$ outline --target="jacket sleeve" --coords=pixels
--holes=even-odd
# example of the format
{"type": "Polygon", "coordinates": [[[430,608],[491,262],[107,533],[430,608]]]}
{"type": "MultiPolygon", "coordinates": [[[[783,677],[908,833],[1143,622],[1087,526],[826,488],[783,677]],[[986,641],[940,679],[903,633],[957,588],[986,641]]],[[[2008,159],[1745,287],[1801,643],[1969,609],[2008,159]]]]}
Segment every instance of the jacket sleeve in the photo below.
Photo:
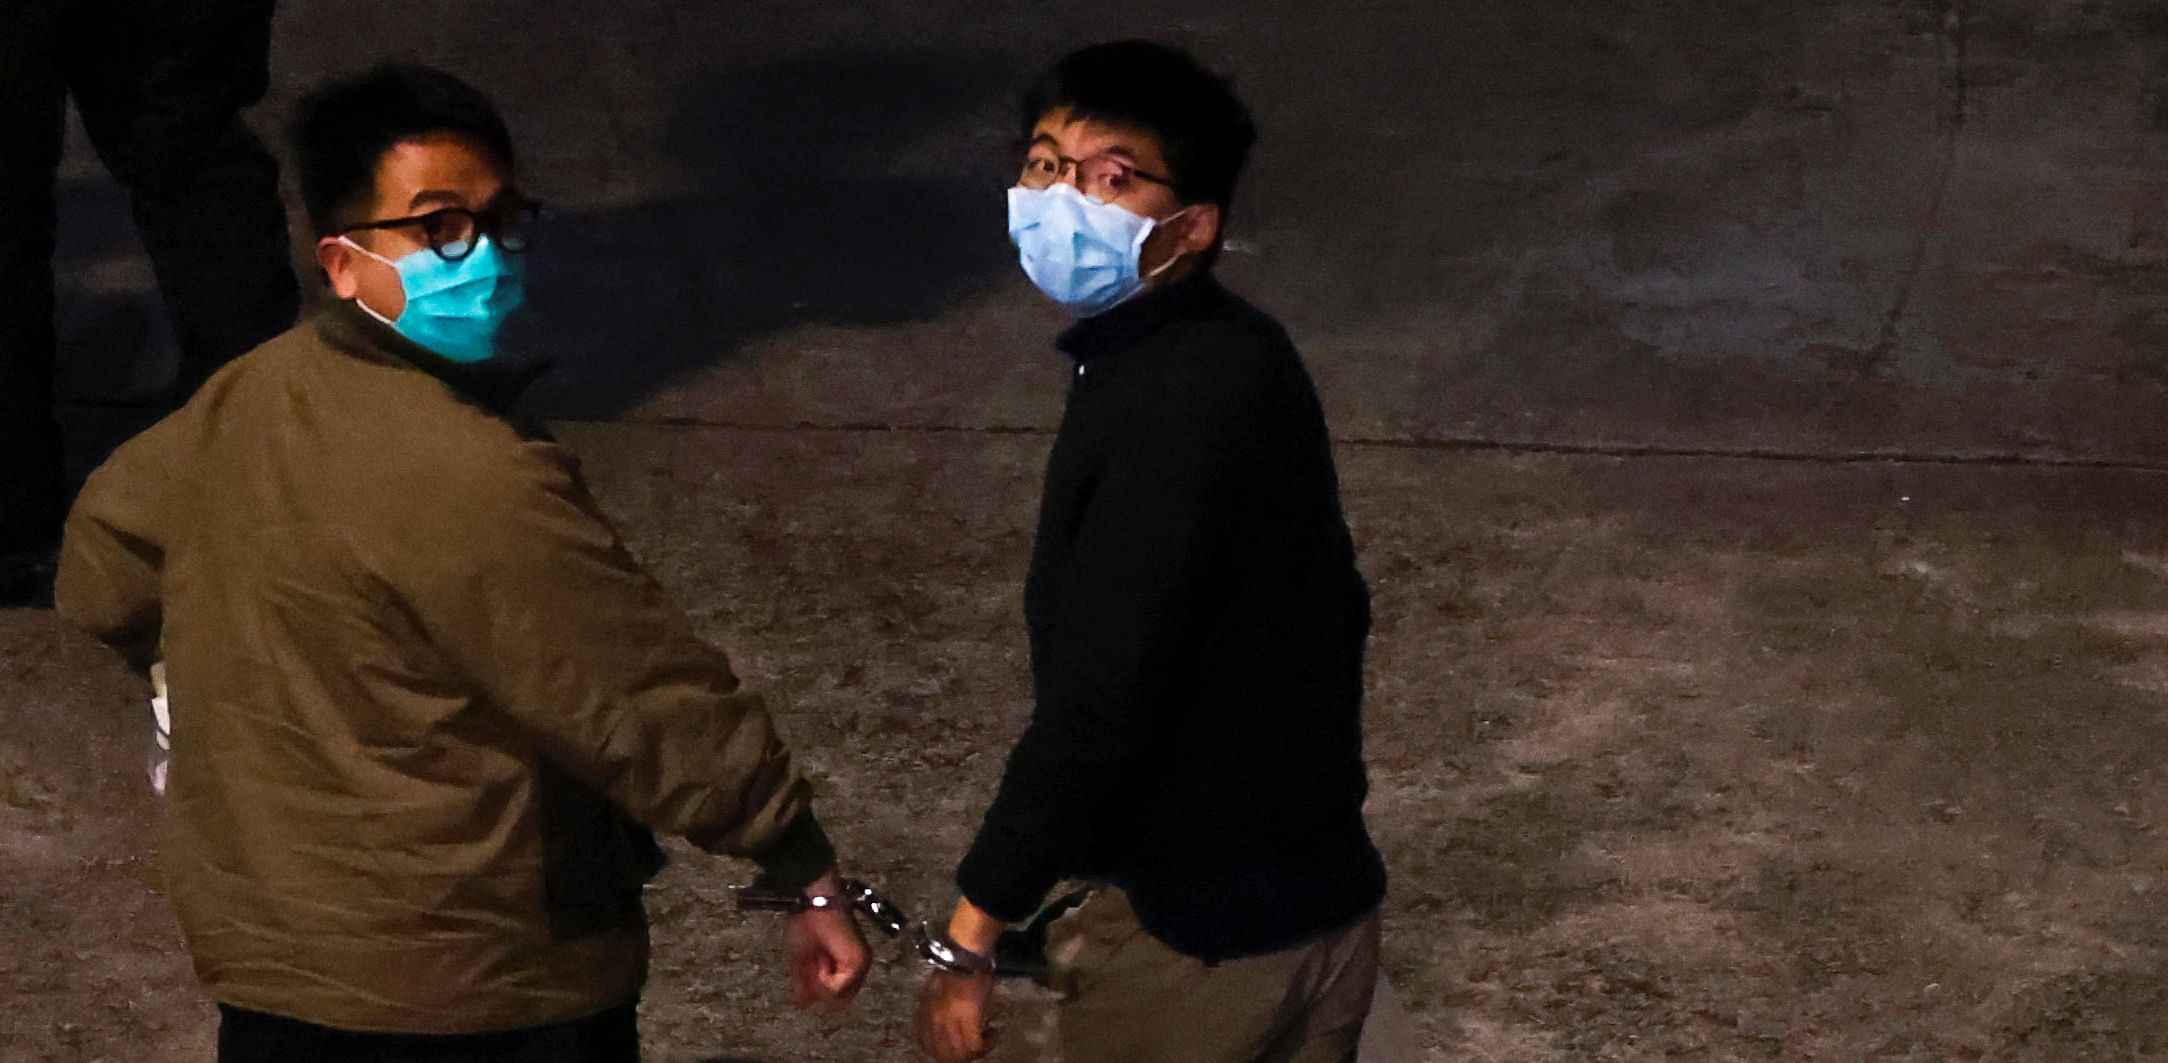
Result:
{"type": "Polygon", "coordinates": [[[1233,485],[1233,456],[1242,449],[1237,428],[1208,409],[1171,402],[1122,423],[1072,537],[1044,635],[1034,634],[1035,711],[1006,764],[1000,789],[956,876],[959,889],[974,905],[1008,922],[1027,918],[1058,880],[1073,872],[1115,809],[1184,684],[1233,485]]]}
{"type": "Polygon", "coordinates": [[[176,429],[170,420],[147,431],[120,447],[90,478],[73,505],[65,527],[55,588],[55,608],[62,618],[116,648],[137,670],[146,672],[157,656],[163,617],[159,588],[172,512],[170,472],[158,457],[170,450],[165,436],[176,429]]]}
{"type": "Polygon", "coordinates": [[[753,857],[781,886],[804,886],[834,864],[834,852],[811,811],[810,788],[777,733],[759,695],[742,684],[724,655],[695,636],[686,617],[629,555],[579,479],[572,456],[552,444],[522,442],[514,468],[466,478],[445,514],[418,548],[458,559],[414,580],[406,595],[432,639],[556,765],[607,795],[643,823],[716,853],[753,857]]]}

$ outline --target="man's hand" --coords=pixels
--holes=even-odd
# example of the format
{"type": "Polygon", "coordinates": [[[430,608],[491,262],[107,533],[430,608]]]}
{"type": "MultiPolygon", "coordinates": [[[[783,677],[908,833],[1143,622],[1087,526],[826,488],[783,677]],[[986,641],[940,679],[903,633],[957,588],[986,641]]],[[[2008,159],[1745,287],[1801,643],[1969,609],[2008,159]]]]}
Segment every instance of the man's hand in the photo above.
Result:
{"type": "MultiPolygon", "coordinates": [[[[915,1029],[918,1045],[940,1063],[964,1063],[981,1058],[991,1050],[996,1040],[990,1026],[995,977],[991,973],[963,974],[936,969],[930,972],[922,990],[915,1029]]],[[[958,945],[982,956],[991,956],[1004,924],[966,899],[960,900],[949,927],[949,939],[958,945]]]]}
{"type": "Polygon", "coordinates": [[[990,974],[962,974],[941,970],[932,970],[922,988],[915,1029],[918,1045],[939,1063],[967,1063],[987,1055],[997,1040],[989,1024],[995,978],[990,974]]]}
{"type": "MultiPolygon", "coordinates": [[[[855,996],[870,968],[871,954],[849,907],[809,909],[785,917],[785,948],[789,964],[793,1004],[801,1008],[816,1007],[831,1011],[841,1010],[855,996]]],[[[843,891],[838,873],[832,870],[806,889],[809,895],[840,896],[843,891]]]]}

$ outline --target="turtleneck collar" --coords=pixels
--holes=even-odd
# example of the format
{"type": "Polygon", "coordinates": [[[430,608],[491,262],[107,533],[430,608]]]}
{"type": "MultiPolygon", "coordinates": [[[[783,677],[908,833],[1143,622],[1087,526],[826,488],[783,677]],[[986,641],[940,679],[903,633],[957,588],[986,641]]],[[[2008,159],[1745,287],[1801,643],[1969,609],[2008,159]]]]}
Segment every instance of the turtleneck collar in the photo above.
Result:
{"type": "Polygon", "coordinates": [[[1201,270],[1169,286],[1151,290],[1098,314],[1080,320],[1064,331],[1056,340],[1057,347],[1082,364],[1121,353],[1158,329],[1172,319],[1216,304],[1227,296],[1209,270],[1201,270]]]}

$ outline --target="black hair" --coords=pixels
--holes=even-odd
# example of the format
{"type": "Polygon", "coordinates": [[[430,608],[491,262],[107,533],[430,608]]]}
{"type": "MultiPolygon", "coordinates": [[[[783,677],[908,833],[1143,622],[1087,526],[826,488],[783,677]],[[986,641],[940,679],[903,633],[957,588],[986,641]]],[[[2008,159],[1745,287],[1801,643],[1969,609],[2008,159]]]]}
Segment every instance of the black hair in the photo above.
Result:
{"type": "Polygon", "coordinates": [[[1235,96],[1228,80],[1206,69],[1185,51],[1157,42],[1133,39],[1089,46],[1063,57],[1025,92],[1022,113],[1023,138],[1028,140],[1038,122],[1057,108],[1067,108],[1073,118],[1135,128],[1155,135],[1164,150],[1176,198],[1186,204],[1209,202],[1227,208],[1257,135],[1250,110],[1235,96]]]}
{"type": "Polygon", "coordinates": [[[421,65],[386,62],[359,73],[330,81],[305,96],[288,130],[303,203],[317,237],[332,235],[342,224],[342,215],[375,193],[375,173],[385,154],[401,142],[436,134],[450,134],[466,138],[510,171],[514,158],[509,130],[489,99],[470,85],[445,71],[421,65]]]}

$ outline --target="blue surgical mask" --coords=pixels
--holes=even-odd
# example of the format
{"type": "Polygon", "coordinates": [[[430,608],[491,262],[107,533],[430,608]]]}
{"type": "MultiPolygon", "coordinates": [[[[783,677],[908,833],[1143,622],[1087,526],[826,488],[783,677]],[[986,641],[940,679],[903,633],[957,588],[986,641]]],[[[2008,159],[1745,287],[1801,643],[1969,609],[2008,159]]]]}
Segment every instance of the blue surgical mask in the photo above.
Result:
{"type": "Polygon", "coordinates": [[[420,345],[452,361],[466,363],[485,361],[495,356],[496,337],[506,318],[524,302],[524,258],[507,254],[486,234],[466,256],[451,262],[426,247],[391,261],[343,237],[339,238],[359,252],[393,267],[398,273],[405,296],[405,307],[395,322],[356,300],[357,306],[420,345]]]}
{"type": "Polygon", "coordinates": [[[1007,195],[1009,235],[1019,250],[1023,271],[1045,295],[1082,317],[1098,314],[1138,294],[1150,279],[1173,265],[1177,258],[1171,258],[1146,275],[1139,272],[1141,249],[1158,222],[1115,205],[1087,197],[1069,183],[1056,183],[1044,189],[1010,188],[1007,195]]]}

